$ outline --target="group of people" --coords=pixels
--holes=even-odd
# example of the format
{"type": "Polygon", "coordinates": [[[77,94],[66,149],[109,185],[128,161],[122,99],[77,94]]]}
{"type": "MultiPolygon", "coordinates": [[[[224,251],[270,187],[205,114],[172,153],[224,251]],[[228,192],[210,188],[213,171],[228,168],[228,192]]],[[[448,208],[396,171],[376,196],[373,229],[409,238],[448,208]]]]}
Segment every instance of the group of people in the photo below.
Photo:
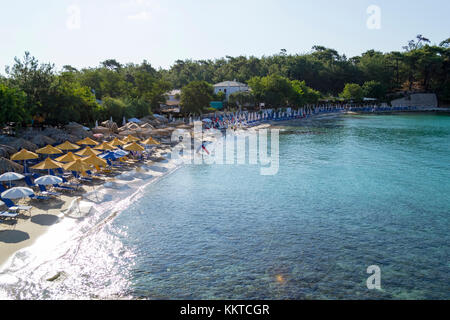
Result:
{"type": "Polygon", "coordinates": [[[197,121],[202,121],[204,129],[239,129],[256,125],[263,122],[276,121],[282,121],[305,118],[308,118],[314,115],[323,114],[346,112],[350,111],[355,112],[390,112],[416,110],[418,107],[395,107],[371,105],[354,105],[332,104],[325,104],[323,105],[308,105],[304,107],[296,109],[292,108],[274,109],[266,109],[255,112],[244,111],[215,113],[214,115],[205,118],[201,117],[190,117],[189,119],[183,118],[183,122],[187,122],[191,124],[197,121]]]}

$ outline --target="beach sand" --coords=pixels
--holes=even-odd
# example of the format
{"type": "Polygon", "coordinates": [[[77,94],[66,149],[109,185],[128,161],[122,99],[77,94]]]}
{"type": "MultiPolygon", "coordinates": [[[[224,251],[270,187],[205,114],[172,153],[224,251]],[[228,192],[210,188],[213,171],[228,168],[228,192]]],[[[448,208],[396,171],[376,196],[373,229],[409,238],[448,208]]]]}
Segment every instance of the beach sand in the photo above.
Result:
{"type": "MultiPolygon", "coordinates": [[[[115,180],[115,177],[106,177],[101,179],[96,179],[95,183],[87,185],[83,184],[82,189],[73,194],[65,193],[54,199],[46,201],[28,200],[22,200],[15,203],[22,205],[28,205],[33,207],[30,212],[21,212],[19,219],[0,220],[0,270],[16,252],[32,245],[43,235],[51,229],[51,227],[62,221],[65,217],[65,213],[76,199],[82,199],[85,195],[90,193],[102,186],[106,182],[115,180]]],[[[164,159],[163,155],[171,151],[170,147],[162,146],[156,149],[152,158],[158,162],[164,159]]],[[[133,165],[127,169],[117,173],[125,173],[135,169],[139,171],[140,165],[133,165]]],[[[153,161],[145,161],[142,165],[151,165],[156,163],[153,161]]],[[[161,175],[161,173],[155,172],[155,175],[161,175]]],[[[162,162],[159,166],[166,166],[162,162]]]]}
{"type": "MultiPolygon", "coordinates": [[[[18,219],[12,220],[4,220],[0,221],[0,266],[4,264],[13,254],[19,250],[32,245],[37,239],[51,228],[51,226],[57,224],[60,220],[64,218],[64,211],[67,210],[73,201],[82,195],[78,193],[75,195],[62,195],[56,199],[45,201],[33,201],[22,202],[20,204],[34,206],[30,213],[22,212],[18,219]]],[[[83,192],[89,192],[93,190],[92,186],[83,185],[83,192]]]]}

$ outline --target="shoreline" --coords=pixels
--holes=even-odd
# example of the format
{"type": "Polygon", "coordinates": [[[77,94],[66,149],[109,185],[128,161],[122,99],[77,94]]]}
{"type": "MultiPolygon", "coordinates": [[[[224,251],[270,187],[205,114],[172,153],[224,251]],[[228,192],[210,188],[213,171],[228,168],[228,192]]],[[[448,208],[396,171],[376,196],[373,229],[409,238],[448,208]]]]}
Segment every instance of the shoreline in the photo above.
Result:
{"type": "MultiPolygon", "coordinates": [[[[122,172],[117,176],[105,178],[99,183],[92,185],[83,184],[82,189],[74,195],[63,194],[57,198],[53,199],[48,202],[32,202],[33,207],[30,213],[21,214],[18,220],[14,221],[10,220],[3,221],[0,225],[0,273],[10,265],[15,255],[22,250],[30,248],[34,245],[44,236],[52,231],[53,227],[68,219],[72,218],[70,213],[80,210],[79,206],[82,201],[87,208],[80,211],[88,211],[102,202],[96,203],[95,199],[100,191],[107,188],[108,183],[113,184],[119,182],[121,176],[136,173],[138,176],[143,167],[164,167],[164,160],[162,160],[161,155],[167,153],[168,146],[164,145],[165,149],[163,149],[153,157],[163,161],[154,161],[148,160],[136,166],[122,172]],[[92,196],[92,200],[88,198],[92,196]]],[[[169,169],[167,172],[152,172],[153,176],[151,183],[171,172],[169,169]]]]}
{"type": "MultiPolygon", "coordinates": [[[[105,179],[100,184],[95,186],[89,185],[83,185],[81,194],[75,195],[63,195],[58,199],[52,200],[48,203],[38,203],[39,206],[34,205],[30,215],[21,215],[19,220],[14,224],[7,221],[0,224],[0,272],[6,268],[17,253],[32,246],[43,236],[51,231],[53,227],[68,217],[69,214],[77,208],[74,205],[77,199],[85,200],[89,201],[88,197],[95,194],[100,188],[106,188],[105,183],[116,183],[116,176],[105,179]]],[[[324,113],[316,114],[303,118],[275,121],[265,121],[243,128],[245,130],[256,130],[279,126],[291,122],[300,122],[314,120],[328,119],[345,115],[378,114],[431,113],[437,112],[432,108],[434,110],[412,110],[396,112],[352,112],[354,111],[324,113]]],[[[153,165],[163,166],[172,162],[170,159],[166,159],[161,155],[170,153],[174,147],[167,145],[162,145],[159,152],[151,158],[163,161],[152,161],[148,160],[128,170],[121,172],[118,176],[135,171],[137,174],[147,167],[153,165]]],[[[175,170],[164,172],[154,172],[158,176],[149,183],[153,183],[182,166],[178,166],[175,170]]],[[[450,108],[438,110],[445,113],[450,112],[450,108]]],[[[95,200],[92,206],[95,207],[95,200]]]]}

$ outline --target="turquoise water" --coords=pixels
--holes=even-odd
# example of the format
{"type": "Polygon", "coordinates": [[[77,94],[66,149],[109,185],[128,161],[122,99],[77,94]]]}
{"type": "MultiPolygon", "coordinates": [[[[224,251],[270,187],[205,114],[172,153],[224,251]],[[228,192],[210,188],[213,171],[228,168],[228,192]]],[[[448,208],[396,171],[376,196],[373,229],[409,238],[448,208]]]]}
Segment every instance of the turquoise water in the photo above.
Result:
{"type": "Polygon", "coordinates": [[[27,299],[128,298],[137,299],[450,299],[450,115],[402,114],[395,115],[339,116],[329,119],[291,122],[284,126],[280,138],[280,159],[278,175],[262,177],[259,165],[186,165],[174,171],[160,167],[143,168],[140,173],[131,172],[116,178],[117,185],[105,186],[83,201],[80,214],[64,218],[33,246],[17,253],[10,266],[0,272],[0,298],[27,299]],[[368,290],[366,283],[368,266],[377,265],[381,270],[381,290],[368,290]],[[152,183],[157,171],[170,173],[152,183]],[[95,204],[85,216],[81,212],[95,204]]]}
{"type": "Polygon", "coordinates": [[[365,116],[345,116],[328,120],[291,123],[280,136],[280,170],[276,176],[261,176],[257,165],[216,165],[186,166],[145,189],[145,195],[115,219],[109,230],[118,234],[123,244],[133,254],[127,269],[130,283],[126,293],[136,298],[165,299],[450,299],[450,115],[369,115],[365,116]],[[366,289],[367,267],[377,264],[381,269],[381,291],[366,289]]]}

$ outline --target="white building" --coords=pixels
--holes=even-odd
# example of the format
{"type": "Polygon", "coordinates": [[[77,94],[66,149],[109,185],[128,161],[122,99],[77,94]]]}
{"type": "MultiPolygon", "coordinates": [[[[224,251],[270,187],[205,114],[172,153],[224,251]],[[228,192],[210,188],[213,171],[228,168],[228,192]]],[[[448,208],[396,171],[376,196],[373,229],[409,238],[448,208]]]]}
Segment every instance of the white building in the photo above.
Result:
{"type": "Polygon", "coordinates": [[[181,109],[180,104],[181,90],[179,89],[175,89],[165,94],[166,98],[166,103],[160,105],[161,112],[165,112],[168,113],[170,112],[175,113],[179,113],[181,109]]]}
{"type": "Polygon", "coordinates": [[[230,95],[236,92],[248,92],[249,88],[247,84],[242,83],[234,81],[226,81],[214,85],[214,93],[217,94],[220,92],[224,92],[226,95],[226,100],[228,100],[230,95]]]}
{"type": "Polygon", "coordinates": [[[179,102],[180,100],[181,95],[181,91],[180,89],[176,89],[171,91],[165,94],[167,98],[166,102],[179,102]]]}

